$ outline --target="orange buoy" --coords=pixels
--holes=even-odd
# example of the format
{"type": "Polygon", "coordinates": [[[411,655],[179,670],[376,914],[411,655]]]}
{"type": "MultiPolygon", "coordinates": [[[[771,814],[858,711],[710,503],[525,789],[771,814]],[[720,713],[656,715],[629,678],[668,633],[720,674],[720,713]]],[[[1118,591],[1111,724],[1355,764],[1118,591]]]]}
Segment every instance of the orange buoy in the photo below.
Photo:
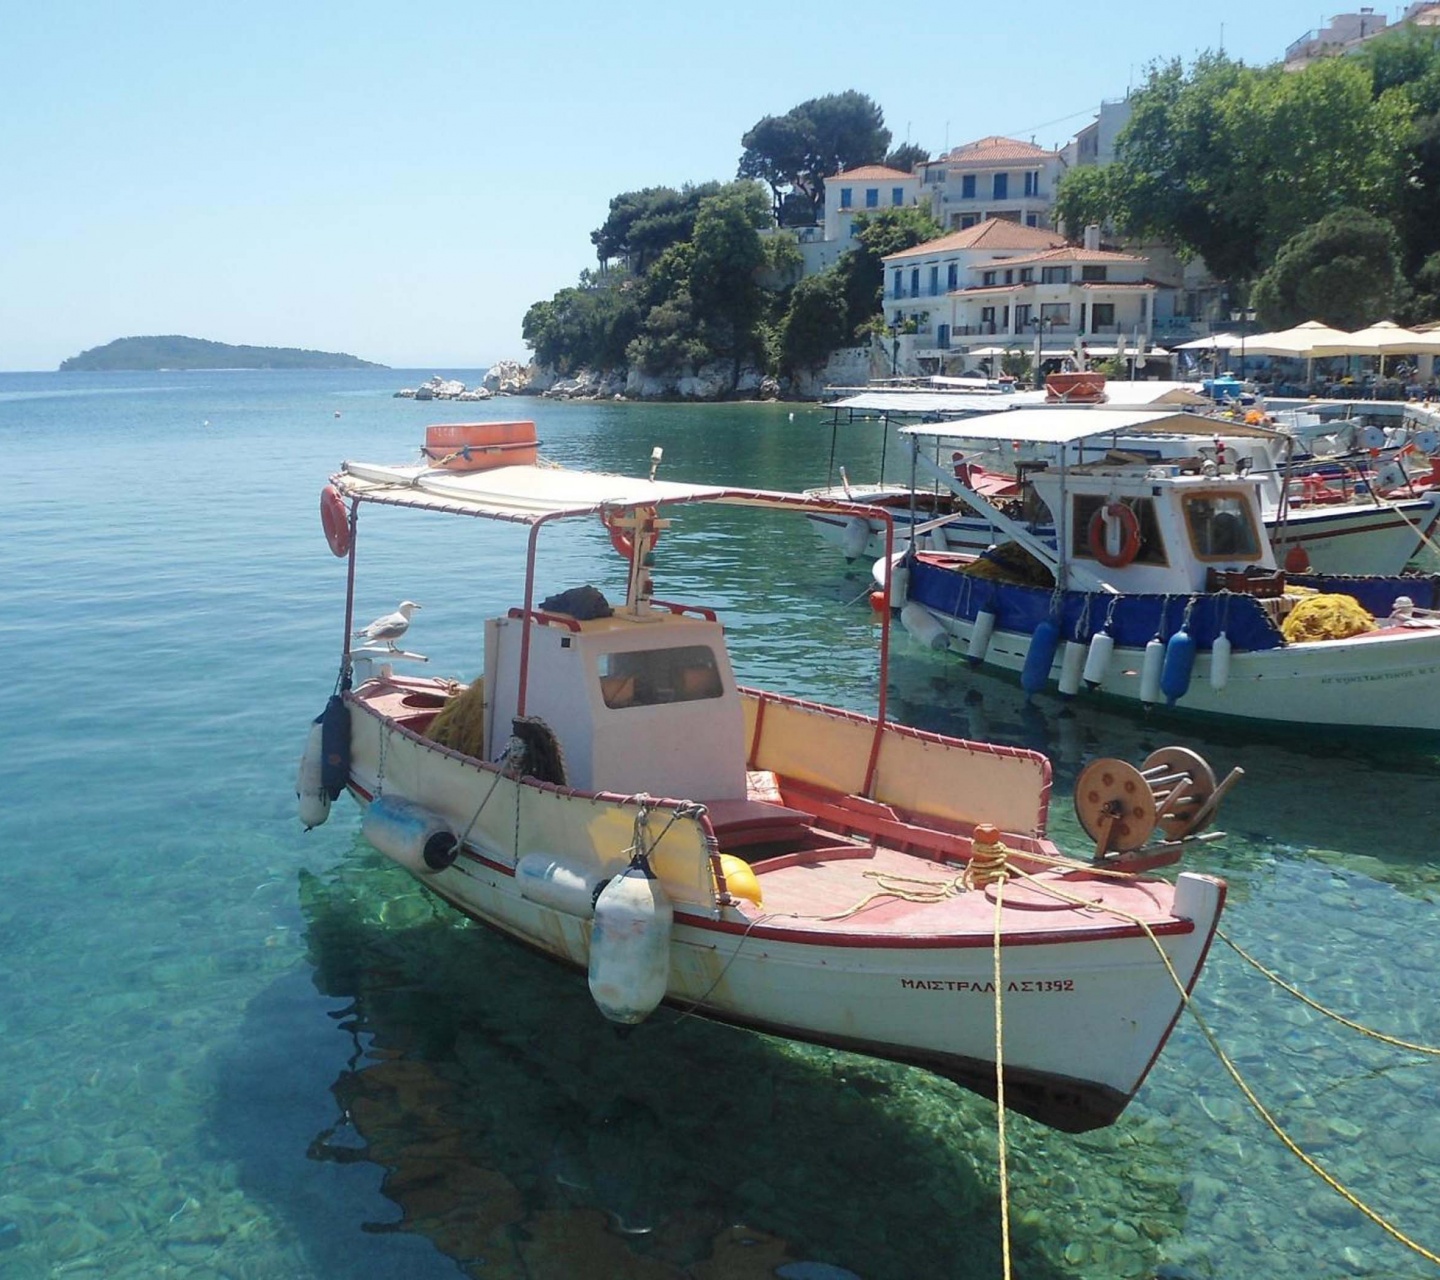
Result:
{"type": "Polygon", "coordinates": [[[504,422],[441,424],[428,426],[422,454],[433,466],[456,471],[474,471],[514,465],[535,465],[538,443],[534,421],[504,422]]]}
{"type": "Polygon", "coordinates": [[[343,497],[333,485],[325,485],[320,495],[320,509],[324,533],[331,551],[337,558],[345,558],[349,554],[351,546],[351,534],[349,516],[343,497]]]}

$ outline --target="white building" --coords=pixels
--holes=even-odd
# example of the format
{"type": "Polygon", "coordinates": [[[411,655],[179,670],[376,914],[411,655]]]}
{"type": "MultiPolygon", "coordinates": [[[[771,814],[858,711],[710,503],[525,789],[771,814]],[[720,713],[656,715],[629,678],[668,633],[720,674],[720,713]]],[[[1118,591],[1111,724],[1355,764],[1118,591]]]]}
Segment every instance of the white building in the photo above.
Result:
{"type": "Polygon", "coordinates": [[[929,201],[936,220],[949,230],[963,230],[991,219],[1008,221],[1034,228],[1049,228],[1056,186],[1066,166],[1062,153],[1005,137],[991,136],[958,146],[936,159],[917,167],[921,184],[920,199],[929,201]]]}
{"type": "Polygon", "coordinates": [[[1046,351],[1085,348],[1096,357],[1114,353],[1122,339],[1129,350],[1151,342],[1158,311],[1166,312],[1174,291],[1147,277],[1147,257],[1100,250],[1098,231],[1091,229],[1086,247],[1068,243],[1057,233],[996,218],[884,258],[886,318],[894,331],[905,334],[906,365],[917,369],[962,368],[974,362],[971,352],[992,346],[1027,350],[1039,335],[1046,351]]]}
{"type": "MultiPolygon", "coordinates": [[[[1292,43],[1285,52],[1284,65],[1286,71],[1297,71],[1322,58],[1345,55],[1356,51],[1361,45],[1388,30],[1394,29],[1383,14],[1378,14],[1373,7],[1363,7],[1356,13],[1335,15],[1326,27],[1310,31],[1292,43]]],[[[1440,2],[1420,0],[1410,4],[1395,26],[1440,27],[1440,2]]]]}
{"type": "Polygon", "coordinates": [[[855,234],[855,214],[875,214],[888,209],[917,206],[921,180],[914,174],[880,165],[868,165],[845,171],[825,179],[825,203],[824,240],[846,247],[855,234]]]}

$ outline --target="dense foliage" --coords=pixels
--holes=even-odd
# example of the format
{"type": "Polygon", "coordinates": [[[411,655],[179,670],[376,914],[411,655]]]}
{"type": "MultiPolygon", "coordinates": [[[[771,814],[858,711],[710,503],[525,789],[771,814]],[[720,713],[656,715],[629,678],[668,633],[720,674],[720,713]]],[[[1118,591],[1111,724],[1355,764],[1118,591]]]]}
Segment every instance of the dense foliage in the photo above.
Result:
{"type": "Polygon", "coordinates": [[[1266,327],[1285,328],[1314,318],[1348,331],[1394,313],[1403,287],[1397,259],[1397,237],[1389,222],[1352,208],[1329,214],[1288,241],[1256,284],[1250,299],[1266,327]]]}
{"type": "Polygon", "coordinates": [[[300,349],[232,345],[177,335],[124,337],[62,361],[58,371],[132,371],[218,369],[301,369],[380,368],[384,366],[341,353],[330,353],[300,349]]]}
{"type": "Polygon", "coordinates": [[[523,337],[540,363],[565,376],[586,369],[610,372],[634,366],[651,375],[674,374],[718,361],[730,362],[737,374],[747,361],[767,372],[815,367],[879,315],[881,274],[880,255],[940,234],[940,227],[916,210],[892,210],[871,219],[835,268],[800,283],[802,256],[794,236],[779,227],[813,223],[826,176],[858,164],[883,161],[905,167],[926,157],[924,150],[907,143],[887,155],[890,138],[879,107],[863,94],[851,91],[804,102],[782,117],[767,117],[745,134],[739,181],[626,191],[611,199],[606,221],[591,234],[601,270],[583,273],[579,283],[531,306],[523,321],[523,337]]]}
{"type": "Polygon", "coordinates": [[[1362,255],[1381,275],[1365,280],[1361,271],[1327,267],[1300,243],[1326,217],[1351,209],[1380,219],[1396,233],[1392,251],[1404,272],[1413,277],[1440,248],[1440,31],[1410,29],[1370,41],[1360,57],[1323,59],[1296,73],[1275,65],[1256,69],[1214,53],[1203,54],[1187,71],[1177,60],[1150,68],[1146,84],[1131,98],[1132,116],[1118,138],[1115,165],[1075,169],[1063,179],[1057,198],[1057,216],[1070,228],[1102,221],[1128,237],[1165,242],[1186,256],[1198,256],[1240,296],[1287,254],[1284,290],[1273,277],[1256,299],[1263,324],[1280,323],[1292,313],[1282,297],[1307,298],[1312,308],[1317,297],[1367,287],[1329,303],[1332,317],[1343,312],[1364,323],[1394,312],[1418,320],[1434,314],[1433,293],[1395,291],[1385,255],[1374,258],[1376,240],[1362,255]],[[1304,285],[1293,276],[1302,262],[1315,279],[1304,285]]]}
{"type": "Polygon", "coordinates": [[[808,225],[815,222],[823,206],[825,178],[849,168],[884,161],[891,139],[881,108],[866,95],[853,90],[805,101],[780,117],[766,116],[744,134],[738,177],[764,181],[771,189],[776,219],[782,225],[808,225]]]}

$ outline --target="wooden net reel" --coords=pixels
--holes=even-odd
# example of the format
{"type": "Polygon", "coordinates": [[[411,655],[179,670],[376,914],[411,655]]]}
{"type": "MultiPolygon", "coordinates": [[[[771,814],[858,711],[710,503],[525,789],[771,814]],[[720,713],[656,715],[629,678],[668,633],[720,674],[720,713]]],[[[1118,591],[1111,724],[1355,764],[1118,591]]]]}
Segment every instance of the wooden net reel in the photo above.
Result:
{"type": "Polygon", "coordinates": [[[1155,751],[1138,767],[1117,759],[1099,759],[1086,766],[1076,781],[1075,809],[1083,830],[1096,842],[1095,860],[1099,862],[1136,853],[1159,831],[1164,841],[1154,849],[1158,860],[1146,859],[1153,866],[1179,859],[1179,843],[1198,835],[1215,815],[1221,797],[1244,773],[1237,767],[1218,786],[1213,771],[1201,756],[1181,746],[1168,746],[1155,751]]]}

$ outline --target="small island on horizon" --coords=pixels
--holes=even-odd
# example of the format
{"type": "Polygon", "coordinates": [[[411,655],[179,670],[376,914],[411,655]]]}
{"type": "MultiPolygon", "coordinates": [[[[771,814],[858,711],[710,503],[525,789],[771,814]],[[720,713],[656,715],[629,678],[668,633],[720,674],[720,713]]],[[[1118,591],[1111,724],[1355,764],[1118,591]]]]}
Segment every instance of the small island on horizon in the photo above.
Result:
{"type": "Polygon", "coordinates": [[[59,371],[131,371],[249,369],[355,369],[388,367],[343,353],[332,353],[300,349],[234,345],[177,335],[126,337],[86,351],[60,362],[59,371]]]}

